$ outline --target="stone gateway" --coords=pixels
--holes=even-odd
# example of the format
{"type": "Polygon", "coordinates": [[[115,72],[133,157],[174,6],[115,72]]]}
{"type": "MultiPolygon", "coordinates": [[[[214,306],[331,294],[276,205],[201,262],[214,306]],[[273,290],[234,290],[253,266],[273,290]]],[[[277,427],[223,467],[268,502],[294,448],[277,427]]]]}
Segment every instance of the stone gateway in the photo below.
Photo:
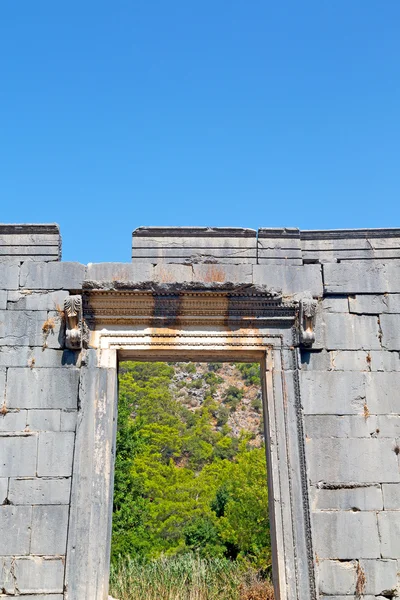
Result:
{"type": "Polygon", "coordinates": [[[261,366],[267,454],[275,594],[278,600],[329,600],[394,598],[400,595],[398,576],[400,551],[400,229],[302,231],[292,228],[255,230],[236,228],[138,228],[132,234],[132,263],[79,264],[61,261],[61,240],[58,225],[0,225],[0,598],[25,597],[30,600],[108,600],[108,588],[117,402],[117,369],[119,360],[201,360],[258,361],[261,366]]]}

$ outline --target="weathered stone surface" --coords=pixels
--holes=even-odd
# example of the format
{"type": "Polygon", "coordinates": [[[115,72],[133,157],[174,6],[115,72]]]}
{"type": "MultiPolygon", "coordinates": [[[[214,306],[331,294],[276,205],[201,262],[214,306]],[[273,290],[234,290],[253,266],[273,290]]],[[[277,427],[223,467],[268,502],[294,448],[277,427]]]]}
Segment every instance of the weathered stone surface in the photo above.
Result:
{"type": "Polygon", "coordinates": [[[46,349],[45,351],[40,347],[35,347],[31,348],[26,346],[15,347],[11,346],[0,346],[0,374],[2,367],[27,367],[31,368],[50,367],[60,368],[64,369],[70,367],[78,367],[80,362],[80,357],[79,353],[68,350],[62,350],[46,349]]]}
{"type": "Polygon", "coordinates": [[[400,263],[397,261],[380,262],[375,260],[370,262],[354,260],[343,263],[326,264],[323,266],[324,272],[324,287],[326,293],[345,294],[373,294],[396,293],[400,293],[400,263]]]}
{"type": "Polygon", "coordinates": [[[30,431],[60,431],[61,419],[61,414],[60,410],[29,410],[27,420],[27,426],[30,431]]]}
{"type": "Polygon", "coordinates": [[[32,290],[78,290],[82,289],[82,285],[85,278],[86,266],[79,263],[69,262],[56,262],[52,263],[44,262],[28,262],[22,264],[20,276],[20,287],[32,290]]]}
{"type": "Polygon", "coordinates": [[[19,285],[19,264],[13,261],[12,263],[8,262],[5,264],[0,262],[0,278],[1,286],[0,286],[2,290],[13,290],[18,289],[19,285]]]}
{"type": "Polygon", "coordinates": [[[73,432],[48,432],[39,434],[38,457],[38,462],[37,473],[39,477],[54,476],[67,477],[71,476],[74,445],[74,439],[75,437],[73,432]]]}
{"type": "Polygon", "coordinates": [[[8,483],[8,478],[0,478],[0,505],[4,503],[4,501],[7,497],[8,483]]]}
{"type": "Polygon", "coordinates": [[[370,294],[366,295],[361,295],[351,296],[349,299],[350,312],[361,314],[372,314],[395,313],[400,313],[400,294],[370,294]]]}
{"type": "MultiPolygon", "coordinates": [[[[22,290],[20,291],[12,291],[8,292],[7,303],[4,307],[10,310],[47,311],[54,311],[58,308],[63,309],[65,299],[69,296],[69,292],[64,290],[49,293],[33,292],[30,290],[22,290]]],[[[1,291],[0,293],[0,307],[1,305],[1,291]]]]}
{"type": "Polygon", "coordinates": [[[7,296],[7,291],[0,290],[0,310],[5,310],[7,306],[7,300],[8,294],[7,296]]]}
{"type": "Polygon", "coordinates": [[[380,558],[380,549],[377,525],[376,514],[372,512],[324,512],[313,513],[312,520],[314,533],[313,537],[316,552],[320,560],[328,558],[343,560],[349,560],[355,558],[380,558]]]}
{"type": "Polygon", "coordinates": [[[228,264],[224,265],[218,264],[215,265],[211,264],[199,264],[193,266],[193,280],[209,283],[214,282],[223,283],[227,282],[244,283],[252,283],[253,276],[252,265],[232,265],[228,264]]]}
{"type": "Polygon", "coordinates": [[[43,333],[42,328],[47,319],[47,312],[43,311],[7,311],[0,311],[0,345],[5,346],[43,346],[43,333]]]}
{"type": "Polygon", "coordinates": [[[144,262],[142,263],[135,262],[134,264],[126,263],[89,263],[87,269],[85,280],[85,285],[92,288],[104,288],[125,287],[134,286],[135,283],[152,281],[153,275],[153,264],[144,262]]]}
{"type": "Polygon", "coordinates": [[[385,510],[400,510],[400,484],[396,483],[391,484],[389,483],[387,484],[383,484],[382,487],[384,507],[385,510]]]}
{"type": "Polygon", "coordinates": [[[394,350],[398,351],[400,348],[400,314],[382,314],[380,317],[380,324],[382,332],[382,346],[390,350],[394,350]]]}
{"type": "Polygon", "coordinates": [[[163,263],[155,265],[152,274],[152,279],[157,282],[162,283],[171,283],[178,282],[176,283],[191,282],[193,279],[193,270],[191,266],[182,264],[168,264],[163,263]]]}
{"type": "Polygon", "coordinates": [[[32,523],[31,553],[37,555],[60,555],[65,554],[66,548],[68,517],[68,506],[54,505],[33,506],[32,523]]]}
{"type": "Polygon", "coordinates": [[[400,558],[400,511],[387,511],[387,510],[378,514],[378,523],[381,545],[381,553],[383,558],[400,558]]]}
{"type": "Polygon", "coordinates": [[[357,565],[357,561],[322,560],[318,566],[319,592],[323,594],[343,594],[354,595],[356,587],[357,575],[356,571],[357,565]]]}
{"type": "Polygon", "coordinates": [[[74,431],[76,430],[77,418],[77,412],[75,411],[62,411],[61,414],[61,431],[74,431]]]}
{"type": "Polygon", "coordinates": [[[2,555],[25,555],[29,554],[30,549],[31,531],[32,507],[2,505],[0,508],[0,531],[1,549],[0,551],[2,555]]]}
{"type": "Polygon", "coordinates": [[[301,396],[305,414],[335,414],[339,415],[350,414],[363,414],[366,397],[364,373],[340,372],[332,372],[316,371],[314,372],[300,372],[301,396]]]}
{"type": "Polygon", "coordinates": [[[400,415],[371,415],[367,416],[331,415],[306,415],[305,422],[306,435],[310,438],[324,438],[328,437],[337,438],[388,438],[392,439],[400,437],[400,415]]]}
{"type": "Polygon", "coordinates": [[[0,432],[20,432],[25,430],[27,422],[27,410],[22,410],[20,411],[7,412],[4,414],[0,415],[0,432]]]}
{"type": "Polygon", "coordinates": [[[69,369],[57,370],[50,368],[10,368],[8,371],[6,401],[7,407],[12,408],[49,409],[64,408],[76,409],[78,398],[79,369],[69,369]]]}
{"type": "Polygon", "coordinates": [[[323,345],[326,349],[331,350],[341,349],[346,350],[357,350],[361,349],[372,350],[381,350],[381,346],[379,334],[378,318],[374,316],[354,315],[350,314],[328,313],[324,315],[323,325],[321,328],[323,339],[318,338],[318,343],[323,345]]]}
{"type": "Polygon", "coordinates": [[[391,414],[398,415],[400,412],[400,396],[398,392],[400,384],[400,372],[372,372],[364,374],[366,385],[366,403],[370,414],[391,414]]]}
{"type": "Polygon", "coordinates": [[[362,483],[393,482],[399,482],[400,478],[397,457],[394,451],[394,445],[391,439],[379,439],[375,438],[365,439],[326,438],[326,439],[317,438],[308,440],[306,446],[309,468],[309,476],[312,482],[322,481],[343,483],[358,482],[362,483]]]}
{"type": "Polygon", "coordinates": [[[331,296],[323,299],[321,303],[321,309],[323,313],[349,313],[349,300],[348,296],[331,296]]]}
{"type": "Polygon", "coordinates": [[[47,558],[33,557],[31,558],[17,559],[15,562],[15,576],[19,592],[22,594],[53,593],[63,593],[63,588],[64,568],[63,559],[59,558],[47,558]]]}
{"type": "Polygon", "coordinates": [[[270,288],[280,290],[286,295],[301,293],[308,291],[314,296],[322,296],[322,274],[320,265],[286,266],[258,265],[253,265],[253,283],[256,285],[264,285],[270,288]]]}
{"type": "Polygon", "coordinates": [[[13,437],[0,437],[0,477],[8,477],[31,476],[36,475],[37,447],[37,435],[25,434],[13,437]]]}
{"type": "Polygon", "coordinates": [[[365,593],[377,595],[381,594],[386,596],[395,593],[397,589],[397,561],[393,560],[370,560],[363,559],[359,560],[361,568],[365,574],[366,583],[365,584],[365,593]]]}
{"type": "Polygon", "coordinates": [[[340,350],[330,352],[332,369],[337,370],[364,371],[400,371],[400,357],[398,352],[394,352],[382,350],[366,350],[352,351],[340,350]]]}
{"type": "Polygon", "coordinates": [[[311,486],[310,492],[313,510],[358,510],[362,511],[371,510],[383,510],[382,490],[380,485],[369,485],[365,487],[345,487],[337,489],[325,489],[317,486],[311,486]]]}
{"type": "Polygon", "coordinates": [[[32,478],[16,479],[10,478],[8,498],[12,505],[40,505],[61,504],[65,505],[69,504],[71,479],[69,478],[46,479],[44,478],[32,478]]]}

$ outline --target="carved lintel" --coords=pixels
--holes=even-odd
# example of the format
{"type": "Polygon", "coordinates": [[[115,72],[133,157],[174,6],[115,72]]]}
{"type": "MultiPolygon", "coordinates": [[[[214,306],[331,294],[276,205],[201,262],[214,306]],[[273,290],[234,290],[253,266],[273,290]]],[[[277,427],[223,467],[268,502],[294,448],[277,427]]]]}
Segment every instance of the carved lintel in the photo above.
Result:
{"type": "Polygon", "coordinates": [[[305,296],[300,300],[299,307],[299,323],[300,343],[307,347],[311,347],[315,341],[315,326],[317,307],[318,302],[310,296],[305,296]]]}
{"type": "Polygon", "coordinates": [[[87,339],[87,329],[83,319],[82,304],[82,298],[79,294],[67,297],[64,303],[64,310],[66,326],[65,337],[65,347],[72,350],[79,350],[86,346],[87,339]]]}

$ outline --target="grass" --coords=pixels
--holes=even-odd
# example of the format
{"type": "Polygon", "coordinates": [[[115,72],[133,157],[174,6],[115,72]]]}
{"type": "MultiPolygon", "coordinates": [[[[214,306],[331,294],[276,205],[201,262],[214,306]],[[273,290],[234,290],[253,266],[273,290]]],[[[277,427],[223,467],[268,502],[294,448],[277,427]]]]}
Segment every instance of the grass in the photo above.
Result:
{"type": "Polygon", "coordinates": [[[274,596],[272,583],[264,580],[253,569],[246,569],[238,563],[219,558],[203,559],[190,554],[173,557],[164,557],[148,562],[127,558],[121,559],[118,564],[111,566],[110,592],[112,596],[121,600],[273,600],[274,596]]]}

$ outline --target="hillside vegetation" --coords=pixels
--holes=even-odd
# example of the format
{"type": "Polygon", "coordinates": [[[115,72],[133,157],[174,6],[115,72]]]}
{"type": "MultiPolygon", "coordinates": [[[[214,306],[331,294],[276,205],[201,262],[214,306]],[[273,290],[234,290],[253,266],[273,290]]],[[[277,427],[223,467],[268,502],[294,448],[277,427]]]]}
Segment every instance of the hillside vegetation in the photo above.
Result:
{"type": "Polygon", "coordinates": [[[170,600],[199,600],[247,598],[271,598],[270,592],[262,591],[262,595],[246,596],[249,590],[268,585],[262,581],[270,572],[271,562],[265,453],[263,441],[259,365],[248,364],[164,363],[125,362],[120,365],[119,390],[119,407],[115,477],[111,580],[113,594],[122,600],[150,599],[153,588],[155,598],[170,600]],[[160,580],[160,574],[168,574],[168,596],[146,583],[146,578],[160,580]],[[140,585],[145,585],[147,596],[133,590],[140,585]],[[131,580],[129,591],[124,591],[123,585],[131,580]]]}

